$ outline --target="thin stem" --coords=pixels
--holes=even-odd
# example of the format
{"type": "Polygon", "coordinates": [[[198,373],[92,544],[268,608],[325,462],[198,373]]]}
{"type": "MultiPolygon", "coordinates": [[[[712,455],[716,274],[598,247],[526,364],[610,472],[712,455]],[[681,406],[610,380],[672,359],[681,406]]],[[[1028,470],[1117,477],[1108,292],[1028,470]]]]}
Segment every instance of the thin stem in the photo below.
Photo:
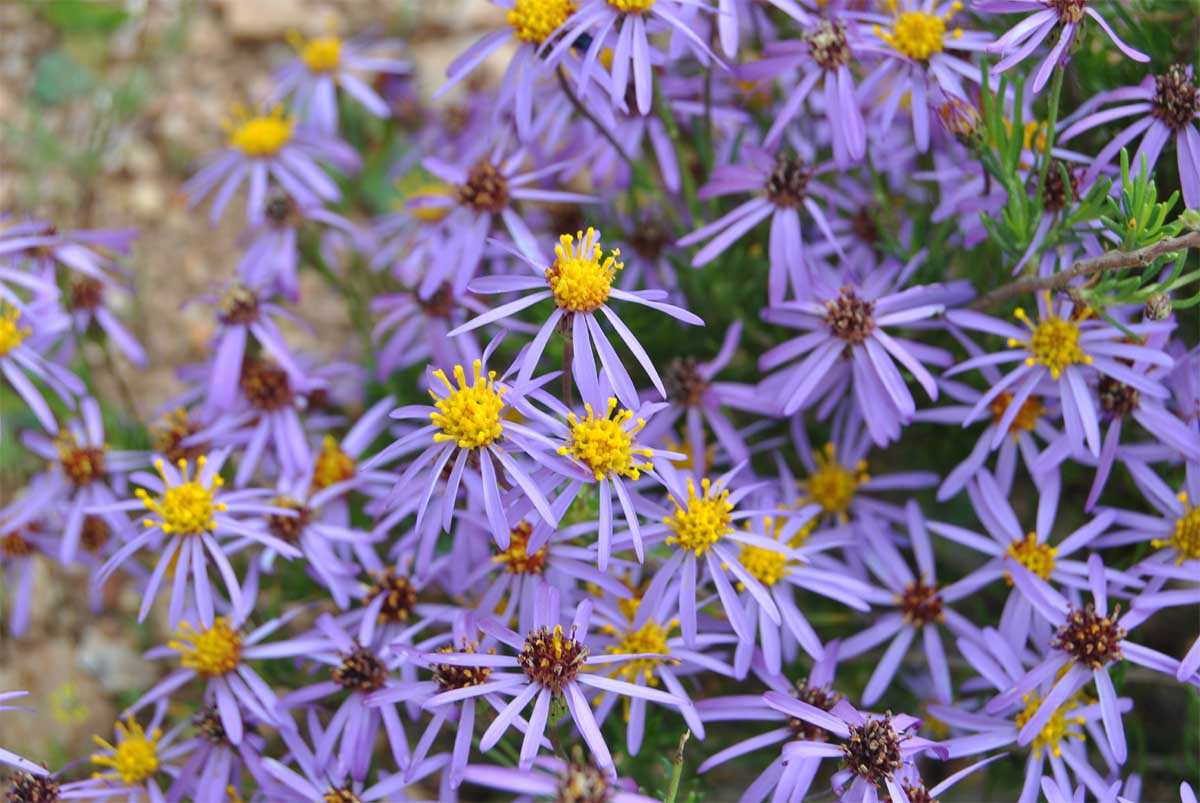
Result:
{"type": "Polygon", "coordinates": [[[570,88],[565,70],[560,66],[556,71],[557,79],[562,90],[575,110],[592,124],[616,151],[622,160],[632,169],[636,171],[637,167],[607,127],[603,125],[570,88]]]}
{"type": "Polygon", "coordinates": [[[685,730],[681,735],[678,744],[672,763],[673,767],[669,785],[664,799],[664,803],[675,803],[677,798],[682,775],[684,759],[684,749],[687,741],[690,736],[690,730],[685,730]]]}
{"type": "Polygon", "coordinates": [[[1046,289],[1052,290],[1065,288],[1078,277],[1137,266],[1148,266],[1158,257],[1188,249],[1200,249],[1200,232],[1191,232],[1177,237],[1165,239],[1144,248],[1129,252],[1114,250],[1097,257],[1077,261],[1069,268],[1051,276],[1026,278],[1006,284],[983,295],[971,305],[972,309],[986,309],[1014,296],[1046,289]]]}
{"type": "Polygon", "coordinates": [[[1066,68],[1057,64],[1052,81],[1049,104],[1045,145],[1043,149],[1036,194],[1037,208],[1042,209],[1043,194],[1049,167],[1052,161],[1052,150],[1054,145],[1056,125],[1060,102],[1061,91],[1066,68]]]}
{"type": "Polygon", "coordinates": [[[694,177],[686,160],[686,153],[683,147],[683,141],[676,121],[663,95],[659,82],[655,79],[653,88],[654,96],[654,102],[657,112],[665,127],[672,143],[679,172],[683,194],[690,214],[693,220],[697,220],[701,218],[697,197],[694,177]]]}

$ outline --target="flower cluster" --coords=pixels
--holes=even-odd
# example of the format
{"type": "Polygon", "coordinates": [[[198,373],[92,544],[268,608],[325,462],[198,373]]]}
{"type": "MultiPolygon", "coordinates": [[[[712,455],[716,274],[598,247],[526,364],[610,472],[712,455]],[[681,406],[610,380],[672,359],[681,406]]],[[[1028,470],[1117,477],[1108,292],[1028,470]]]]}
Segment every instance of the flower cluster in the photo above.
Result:
{"type": "Polygon", "coordinates": [[[85,571],[92,611],[114,604],[113,583],[134,587],[160,678],[133,698],[91,755],[52,769],[19,743],[0,750],[9,800],[471,800],[495,791],[570,801],[681,799],[926,801],[991,773],[1006,799],[1135,800],[1164,786],[1134,770],[1180,764],[1153,756],[1151,706],[1181,711],[1200,687],[1200,365],[1191,285],[1200,227],[1159,185],[1200,204],[1200,95],[1191,66],[1170,63],[1135,86],[1078,93],[1148,61],[1156,15],[1107,14],[1096,0],[763,0],[495,0],[495,27],[450,64],[446,86],[463,101],[422,104],[417,124],[391,120],[416,91],[401,39],[292,36],[298,56],[276,72],[264,105],[233,110],[221,149],[202,159],[183,191],[216,222],[242,203],[246,230],[233,271],[213,273],[210,340],[200,363],[178,366],[179,393],[147,423],[92,378],[97,352],[141,366],[152,356],[110,304],[136,290],[133,230],[63,231],[46,221],[0,216],[0,407],[22,454],[0,462],[0,482],[20,480],[0,501],[0,584],[13,643],[29,632],[35,584],[85,571]],[[307,303],[345,302],[360,336],[331,355],[296,346],[307,303]],[[493,89],[475,71],[494,54],[509,65],[493,89]],[[311,299],[302,271],[329,289],[311,299]]]}

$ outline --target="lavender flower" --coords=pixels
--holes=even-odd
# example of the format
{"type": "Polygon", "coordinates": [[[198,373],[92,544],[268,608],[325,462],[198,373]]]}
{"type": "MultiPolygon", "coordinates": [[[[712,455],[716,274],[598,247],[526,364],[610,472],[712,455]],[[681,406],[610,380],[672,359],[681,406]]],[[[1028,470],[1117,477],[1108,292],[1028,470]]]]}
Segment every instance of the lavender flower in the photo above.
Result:
{"type": "Polygon", "coordinates": [[[538,757],[527,769],[474,765],[467,767],[464,773],[465,780],[477,785],[506,792],[562,800],[571,800],[585,797],[590,800],[601,800],[613,803],[649,803],[657,799],[638,794],[636,784],[631,779],[615,779],[594,763],[583,761],[582,756],[576,755],[574,761],[568,762],[556,757],[538,757]]]}
{"type": "Polygon", "coordinates": [[[1143,461],[1127,460],[1126,465],[1136,485],[1158,515],[1122,510],[1114,511],[1114,522],[1122,528],[1096,540],[1096,547],[1109,547],[1148,542],[1159,551],[1148,560],[1158,563],[1173,562],[1177,567],[1200,559],[1200,503],[1200,474],[1195,463],[1189,463],[1181,490],[1176,493],[1151,469],[1143,461]]]}
{"type": "Polygon", "coordinates": [[[43,353],[51,343],[70,323],[45,303],[22,304],[0,284],[0,372],[28,406],[45,430],[53,435],[58,429],[54,415],[46,401],[31,379],[41,380],[72,409],[74,405],[74,398],[87,392],[84,384],[72,373],[46,358],[43,353]]]}
{"type": "Polygon", "coordinates": [[[66,784],[61,787],[59,800],[90,799],[119,796],[131,801],[157,801],[165,799],[157,776],[164,774],[175,777],[179,769],[173,763],[183,756],[187,748],[187,743],[175,744],[183,726],[177,726],[164,734],[162,726],[166,711],[165,703],[159,703],[146,729],[132,717],[114,723],[115,739],[110,742],[97,735],[92,738],[100,750],[91,756],[91,762],[106,771],[97,773],[90,779],[66,784]]]}

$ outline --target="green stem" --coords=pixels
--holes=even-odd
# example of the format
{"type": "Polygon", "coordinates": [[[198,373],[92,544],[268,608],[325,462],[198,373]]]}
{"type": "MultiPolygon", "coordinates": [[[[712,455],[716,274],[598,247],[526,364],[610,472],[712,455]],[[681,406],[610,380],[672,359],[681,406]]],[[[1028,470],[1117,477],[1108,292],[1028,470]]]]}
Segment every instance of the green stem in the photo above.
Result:
{"type": "MultiPolygon", "coordinates": [[[[1048,112],[1045,145],[1042,154],[1036,195],[1037,209],[1041,211],[1043,202],[1043,193],[1050,164],[1053,160],[1051,156],[1055,138],[1055,130],[1059,109],[1062,86],[1065,73],[1065,68],[1060,65],[1055,68],[1052,81],[1048,112]]],[[[1036,146],[1036,137],[1033,144],[1036,146]]]]}
{"type": "Polygon", "coordinates": [[[672,142],[680,175],[682,191],[692,220],[702,220],[699,207],[696,192],[695,181],[686,159],[686,154],[682,146],[683,142],[678,126],[662,93],[660,83],[655,79],[654,84],[654,105],[658,114],[664,125],[672,142]]]}
{"type": "Polygon", "coordinates": [[[687,741],[690,736],[690,730],[685,730],[681,735],[678,744],[672,763],[673,767],[670,781],[664,801],[664,803],[675,803],[677,798],[682,775],[684,759],[684,749],[687,741]]]}

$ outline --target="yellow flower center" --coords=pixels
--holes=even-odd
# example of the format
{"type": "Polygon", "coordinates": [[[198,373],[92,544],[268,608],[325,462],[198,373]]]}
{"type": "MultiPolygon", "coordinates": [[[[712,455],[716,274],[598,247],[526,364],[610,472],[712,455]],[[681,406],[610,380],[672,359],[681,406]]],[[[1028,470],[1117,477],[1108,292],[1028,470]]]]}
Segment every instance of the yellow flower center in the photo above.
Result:
{"type": "Polygon", "coordinates": [[[528,574],[541,575],[544,569],[544,565],[548,554],[548,546],[544,545],[531,554],[528,550],[528,544],[532,531],[531,525],[523,519],[518,525],[510,530],[510,544],[509,548],[492,557],[492,562],[503,565],[507,573],[514,574],[528,574]]]}
{"type": "Polygon", "coordinates": [[[231,627],[228,617],[218,617],[211,629],[196,631],[186,622],[181,624],[176,633],[176,639],[167,643],[170,648],[180,653],[182,666],[189,668],[206,677],[220,676],[232,671],[237,667],[241,659],[242,639],[238,631],[231,627]]]}
{"type": "Polygon", "coordinates": [[[416,174],[411,175],[398,181],[396,187],[401,196],[396,206],[405,209],[415,219],[424,223],[435,223],[444,219],[450,210],[450,206],[432,206],[408,207],[407,202],[413,199],[428,196],[456,197],[457,188],[443,182],[428,179],[416,174]]]}
{"type": "MultiPolygon", "coordinates": [[[[1044,580],[1048,580],[1056,565],[1057,550],[1048,544],[1038,543],[1036,533],[1028,532],[1023,539],[1013,541],[1007,549],[1006,555],[1013,558],[1024,567],[1044,580]]],[[[1011,586],[1013,582],[1010,574],[1005,572],[1006,582],[1011,586]]]]}
{"type": "Polygon", "coordinates": [[[524,42],[539,45],[564,23],[569,16],[577,9],[573,0],[515,0],[513,7],[507,14],[507,22],[514,30],[514,35],[524,42]]]}
{"type": "Polygon", "coordinates": [[[305,40],[301,35],[289,35],[289,39],[307,66],[311,71],[319,73],[330,72],[339,66],[342,42],[337,36],[326,36],[305,40]]]}
{"type": "MultiPolygon", "coordinates": [[[[1056,757],[1061,755],[1061,742],[1066,738],[1085,739],[1084,735],[1081,731],[1073,730],[1072,726],[1083,725],[1085,721],[1081,716],[1067,716],[1078,707],[1080,694],[1076,694],[1070,698],[1052,714],[1048,722],[1034,739],[1032,745],[1035,755],[1040,755],[1043,750],[1049,749],[1056,757]]],[[[1026,708],[1017,714],[1015,721],[1018,728],[1023,727],[1035,714],[1041,703],[1041,699],[1035,692],[1024,696],[1026,708]]]]}
{"type": "Polygon", "coordinates": [[[114,779],[118,778],[127,785],[139,784],[147,779],[158,769],[159,763],[157,753],[158,742],[162,735],[161,730],[156,729],[148,735],[133,718],[128,718],[125,723],[117,722],[115,727],[121,737],[116,747],[98,736],[93,736],[94,742],[104,749],[112,751],[112,755],[94,754],[90,758],[95,765],[111,768],[115,772],[105,773],[96,773],[95,777],[114,779]]]}
{"type": "Polygon", "coordinates": [[[684,460],[672,460],[673,465],[678,469],[698,473],[706,472],[712,464],[715,456],[715,447],[709,443],[704,446],[703,465],[697,467],[689,440],[681,435],[679,440],[669,434],[664,436],[664,448],[668,451],[684,454],[684,460]]]}
{"type": "Polygon", "coordinates": [[[613,249],[607,259],[602,259],[603,254],[599,244],[599,233],[590,227],[586,233],[578,231],[575,237],[565,234],[560,237],[560,244],[555,246],[556,260],[544,273],[559,308],[574,312],[588,312],[596,309],[607,301],[616,272],[623,268],[623,263],[616,260],[620,255],[619,249],[613,249]],[[575,238],[580,241],[576,247],[575,238]]]}
{"type": "Polygon", "coordinates": [[[32,334],[31,328],[18,326],[21,311],[0,302],[0,358],[17,347],[32,334]]]}
{"type": "Polygon", "coordinates": [[[608,0],[609,5],[624,13],[633,14],[641,14],[649,10],[654,4],[656,0],[608,0]]]}
{"type": "Polygon", "coordinates": [[[1178,497],[1184,506],[1185,512],[1176,522],[1174,533],[1170,539],[1155,539],[1150,542],[1154,548],[1172,547],[1178,550],[1179,554],[1175,561],[1176,565],[1180,565],[1186,560],[1200,559],[1200,507],[1190,507],[1187,493],[1180,493],[1178,497]]]}
{"type": "Polygon", "coordinates": [[[356,473],[356,464],[353,458],[346,454],[341,448],[337,440],[331,436],[327,435],[323,439],[321,451],[316,458],[312,482],[313,489],[322,489],[354,477],[356,473]]]}
{"type": "Polygon", "coordinates": [[[269,157],[275,155],[290,141],[295,121],[286,115],[281,107],[276,107],[268,115],[251,115],[241,108],[234,108],[235,122],[228,124],[229,144],[251,158],[269,157]]]}
{"type": "Polygon", "coordinates": [[[636,447],[633,436],[645,426],[645,421],[639,418],[635,426],[627,431],[623,426],[634,414],[628,410],[616,411],[617,399],[610,397],[606,414],[597,418],[591,405],[585,402],[586,418],[580,419],[573,413],[568,413],[570,432],[568,444],[558,449],[559,454],[572,456],[587,466],[598,480],[615,473],[636,480],[642,471],[654,468],[650,462],[636,462],[636,456],[648,457],[652,454],[650,449],[636,447]]]}
{"type": "MultiPolygon", "coordinates": [[[[875,25],[876,34],[903,55],[913,60],[922,61],[926,60],[932,55],[943,51],[946,32],[946,23],[963,5],[958,2],[953,3],[949,11],[941,17],[921,11],[908,11],[896,13],[896,0],[889,0],[889,5],[895,17],[892,32],[885,31],[881,26],[875,25]]],[[[951,35],[954,39],[962,36],[962,29],[954,29],[951,35]]]]}
{"type": "Polygon", "coordinates": [[[729,490],[721,489],[714,497],[710,480],[706,478],[701,481],[702,495],[697,497],[694,480],[687,478],[688,497],[683,507],[672,495],[671,500],[676,506],[675,512],[663,520],[672,534],[667,539],[666,544],[677,544],[683,549],[689,550],[700,556],[732,529],[731,518],[733,507],[728,501],[729,490]]]}
{"type": "Polygon", "coordinates": [[[1079,345],[1080,330],[1077,323],[1051,314],[1034,325],[1021,307],[1014,311],[1014,316],[1032,330],[1029,342],[1009,338],[1008,343],[1009,347],[1023,346],[1032,353],[1026,360],[1027,365],[1041,364],[1048,368],[1053,378],[1057,379],[1065,367],[1075,364],[1090,364],[1092,360],[1079,345]]]}
{"type": "MultiPolygon", "coordinates": [[[[1009,432],[1015,437],[1022,431],[1032,431],[1035,427],[1038,420],[1045,410],[1040,398],[1034,395],[1030,395],[1024,400],[1009,426],[1009,432]]],[[[995,425],[999,425],[1005,414],[1014,395],[1008,392],[1002,392],[991,402],[990,407],[995,425]]]]}
{"type": "MultiPolygon", "coordinates": [[[[743,543],[740,547],[740,562],[749,573],[765,586],[773,586],[790,572],[787,567],[788,557],[779,552],[743,543]]],[[[739,588],[745,584],[739,583],[739,588]]]]}
{"type": "Polygon", "coordinates": [[[196,478],[190,480],[187,460],[180,459],[177,464],[183,480],[179,485],[170,486],[164,470],[165,466],[161,459],[155,460],[155,466],[166,487],[160,500],[151,498],[145,490],[139,488],[135,493],[147,509],[158,515],[161,521],[157,522],[149,518],[143,520],[144,527],[158,526],[167,534],[198,534],[216,529],[215,513],[226,510],[224,503],[215,503],[215,493],[223,484],[223,479],[219,474],[212,476],[208,486],[200,484],[199,477],[208,458],[202,456],[197,459],[196,478]]]}
{"type": "MultiPolygon", "coordinates": [[[[670,630],[677,625],[677,621],[673,620],[664,628],[652,619],[639,629],[619,631],[611,625],[602,626],[603,631],[620,639],[619,644],[606,647],[606,652],[610,654],[626,655],[644,653],[668,655],[670,651],[667,642],[670,630]]],[[[668,658],[637,658],[621,664],[610,672],[610,677],[623,677],[630,682],[635,682],[640,674],[648,686],[658,686],[658,680],[653,671],[654,667],[665,662],[674,662],[668,658]]]]}
{"type": "Polygon", "coordinates": [[[845,519],[850,505],[858,488],[870,478],[867,472],[867,462],[863,460],[858,462],[852,470],[842,465],[835,457],[836,447],[834,443],[827,443],[822,450],[814,450],[813,455],[817,468],[808,479],[808,498],[821,506],[827,515],[835,515],[841,519],[845,519]]]}
{"type": "Polygon", "coordinates": [[[489,371],[486,377],[482,374],[480,359],[473,362],[473,382],[468,386],[463,366],[455,365],[453,372],[458,388],[451,384],[442,370],[433,371],[433,375],[442,381],[449,394],[444,398],[438,398],[430,389],[430,394],[434,399],[437,410],[431,414],[431,419],[442,431],[434,435],[434,442],[454,441],[462,448],[476,448],[486,446],[500,437],[502,430],[501,418],[504,406],[503,397],[506,388],[496,389],[494,385],[495,371],[489,371]]]}

